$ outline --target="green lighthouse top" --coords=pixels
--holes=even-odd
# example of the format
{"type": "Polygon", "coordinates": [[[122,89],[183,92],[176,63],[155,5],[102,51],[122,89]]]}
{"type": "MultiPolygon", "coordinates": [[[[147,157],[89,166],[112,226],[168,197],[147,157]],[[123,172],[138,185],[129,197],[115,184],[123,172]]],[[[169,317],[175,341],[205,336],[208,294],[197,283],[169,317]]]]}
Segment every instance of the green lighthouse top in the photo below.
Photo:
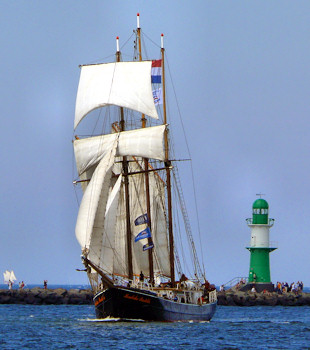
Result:
{"type": "Polygon", "coordinates": [[[268,209],[269,207],[269,206],[266,200],[265,200],[261,198],[258,199],[254,202],[252,207],[254,208],[252,209],[268,209]]]}
{"type": "Polygon", "coordinates": [[[252,207],[253,209],[253,221],[252,219],[253,224],[268,224],[268,212],[269,206],[266,200],[259,198],[254,202],[252,207]]]}

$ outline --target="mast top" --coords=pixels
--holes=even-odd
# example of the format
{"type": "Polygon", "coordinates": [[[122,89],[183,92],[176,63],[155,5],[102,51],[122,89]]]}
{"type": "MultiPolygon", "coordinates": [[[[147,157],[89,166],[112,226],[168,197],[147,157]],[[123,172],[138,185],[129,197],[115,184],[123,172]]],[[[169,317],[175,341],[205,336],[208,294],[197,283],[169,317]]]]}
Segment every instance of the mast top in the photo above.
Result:
{"type": "Polygon", "coordinates": [[[117,35],[116,40],[116,49],[117,47],[116,51],[119,52],[120,52],[119,45],[119,38],[117,35]]]}
{"type": "Polygon", "coordinates": [[[137,28],[140,29],[140,17],[138,16],[140,16],[138,12],[137,15],[137,28]]]}
{"type": "Polygon", "coordinates": [[[162,32],[161,37],[161,49],[165,48],[164,47],[164,35],[162,32]]]}

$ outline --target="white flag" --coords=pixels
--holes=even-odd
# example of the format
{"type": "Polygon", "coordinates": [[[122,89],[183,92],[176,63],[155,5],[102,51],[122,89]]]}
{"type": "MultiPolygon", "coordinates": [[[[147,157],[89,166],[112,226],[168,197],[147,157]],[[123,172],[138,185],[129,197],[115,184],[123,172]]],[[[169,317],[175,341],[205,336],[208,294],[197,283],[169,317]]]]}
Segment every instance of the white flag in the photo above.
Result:
{"type": "Polygon", "coordinates": [[[158,88],[160,89],[156,89],[151,92],[153,92],[154,104],[157,105],[163,104],[162,95],[162,88],[158,88]]]}

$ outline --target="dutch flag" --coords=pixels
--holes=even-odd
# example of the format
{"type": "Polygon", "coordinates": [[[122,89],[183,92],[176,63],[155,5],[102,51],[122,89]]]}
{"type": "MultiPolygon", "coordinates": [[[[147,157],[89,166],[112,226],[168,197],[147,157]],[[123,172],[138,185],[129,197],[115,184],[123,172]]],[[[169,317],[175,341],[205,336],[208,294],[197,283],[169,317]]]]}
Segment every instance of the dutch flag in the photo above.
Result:
{"type": "Polygon", "coordinates": [[[157,84],[161,83],[161,76],[162,72],[161,63],[161,59],[159,60],[154,60],[152,61],[151,76],[151,82],[157,84]]]}

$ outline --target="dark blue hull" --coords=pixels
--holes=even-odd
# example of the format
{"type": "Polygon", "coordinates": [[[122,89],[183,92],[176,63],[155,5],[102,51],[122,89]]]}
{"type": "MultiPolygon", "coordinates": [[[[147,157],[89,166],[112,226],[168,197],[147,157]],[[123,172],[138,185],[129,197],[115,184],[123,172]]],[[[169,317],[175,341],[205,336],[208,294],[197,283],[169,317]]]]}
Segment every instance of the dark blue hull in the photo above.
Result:
{"type": "Polygon", "coordinates": [[[159,297],[154,293],[148,291],[130,288],[120,287],[112,287],[95,295],[94,300],[96,315],[97,318],[103,318],[110,317],[124,319],[131,319],[151,321],[210,321],[214,314],[216,309],[216,302],[208,304],[197,305],[195,304],[188,304],[177,302],[159,297]]]}

